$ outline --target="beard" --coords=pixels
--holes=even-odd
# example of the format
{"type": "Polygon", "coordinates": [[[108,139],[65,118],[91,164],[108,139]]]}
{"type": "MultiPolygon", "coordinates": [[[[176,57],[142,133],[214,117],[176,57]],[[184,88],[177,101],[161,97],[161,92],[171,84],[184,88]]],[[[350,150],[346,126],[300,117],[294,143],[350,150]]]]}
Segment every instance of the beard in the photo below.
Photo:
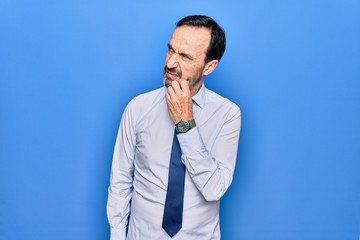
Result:
{"type": "Polygon", "coordinates": [[[167,88],[168,87],[171,85],[171,81],[173,81],[173,79],[169,78],[166,74],[166,72],[171,72],[169,73],[175,74],[180,80],[182,77],[182,71],[180,70],[175,69],[177,68],[167,68],[165,65],[163,73],[163,78],[164,84],[167,88]]]}
{"type": "MultiPolygon", "coordinates": [[[[165,86],[168,87],[170,86],[172,81],[174,81],[173,79],[169,78],[166,74],[166,72],[169,72],[176,75],[179,79],[181,79],[183,75],[182,71],[175,68],[167,68],[165,65],[163,73],[163,81],[165,86]]],[[[195,72],[194,76],[189,77],[185,78],[189,83],[190,91],[201,82],[202,82],[203,78],[202,73],[205,66],[201,68],[200,68],[195,72]]]]}

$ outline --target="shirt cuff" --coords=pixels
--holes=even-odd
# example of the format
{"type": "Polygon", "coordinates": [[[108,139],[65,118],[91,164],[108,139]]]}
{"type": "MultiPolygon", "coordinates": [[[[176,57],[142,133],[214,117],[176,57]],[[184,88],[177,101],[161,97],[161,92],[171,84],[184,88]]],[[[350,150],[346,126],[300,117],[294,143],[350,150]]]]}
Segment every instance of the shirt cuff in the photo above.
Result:
{"type": "Polygon", "coordinates": [[[204,145],[197,127],[195,127],[191,129],[188,132],[184,133],[177,134],[178,139],[180,144],[181,150],[184,155],[190,155],[195,152],[198,153],[200,149],[200,153],[205,151],[206,153],[206,149],[203,149],[204,145]]]}
{"type": "Polygon", "coordinates": [[[126,238],[126,233],[125,229],[117,229],[111,228],[110,231],[110,240],[125,240],[126,238]]]}

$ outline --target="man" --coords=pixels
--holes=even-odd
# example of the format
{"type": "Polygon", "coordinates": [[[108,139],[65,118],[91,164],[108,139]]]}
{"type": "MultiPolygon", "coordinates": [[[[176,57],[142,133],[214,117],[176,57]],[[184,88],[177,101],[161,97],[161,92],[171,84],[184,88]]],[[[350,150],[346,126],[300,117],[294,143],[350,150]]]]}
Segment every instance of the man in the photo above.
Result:
{"type": "Polygon", "coordinates": [[[164,68],[164,87],[135,97],[127,106],[122,117],[114,151],[107,208],[112,240],[153,240],[172,239],[199,240],[220,239],[219,212],[219,201],[231,183],[235,167],[241,121],[240,109],[233,103],[204,87],[204,78],[213,72],[225,51],[225,33],[214,20],[206,16],[187,16],[178,22],[169,43],[164,68]],[[178,159],[184,171],[174,179],[173,159],[178,159]],[[177,158],[174,157],[181,147],[181,152],[177,158]],[[174,204],[176,213],[170,213],[174,204]],[[170,187],[174,182],[176,187],[170,187]]]}

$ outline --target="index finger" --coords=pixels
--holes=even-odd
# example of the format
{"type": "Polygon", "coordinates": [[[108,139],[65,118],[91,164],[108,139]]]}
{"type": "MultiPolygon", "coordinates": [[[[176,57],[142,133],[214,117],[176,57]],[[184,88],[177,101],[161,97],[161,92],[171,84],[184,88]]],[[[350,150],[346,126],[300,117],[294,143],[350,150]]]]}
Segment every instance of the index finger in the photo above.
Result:
{"type": "Polygon", "coordinates": [[[180,79],[179,82],[179,83],[181,90],[187,93],[190,92],[189,81],[184,79],[180,79]]]}
{"type": "Polygon", "coordinates": [[[171,87],[175,93],[176,93],[182,90],[179,82],[177,81],[172,81],[171,83],[171,87]]]}

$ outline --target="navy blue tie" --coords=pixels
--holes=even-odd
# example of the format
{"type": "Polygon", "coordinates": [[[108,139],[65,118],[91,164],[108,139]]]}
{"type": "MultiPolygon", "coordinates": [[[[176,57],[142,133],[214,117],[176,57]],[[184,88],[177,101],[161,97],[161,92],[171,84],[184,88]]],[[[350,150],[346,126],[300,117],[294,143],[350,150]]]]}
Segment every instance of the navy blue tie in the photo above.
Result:
{"type": "Polygon", "coordinates": [[[183,203],[184,189],[185,171],[185,167],[181,160],[181,151],[179,143],[175,132],[173,142],[169,168],[168,186],[167,191],[162,225],[163,229],[167,232],[170,237],[172,237],[181,229],[182,225],[183,203]]]}

